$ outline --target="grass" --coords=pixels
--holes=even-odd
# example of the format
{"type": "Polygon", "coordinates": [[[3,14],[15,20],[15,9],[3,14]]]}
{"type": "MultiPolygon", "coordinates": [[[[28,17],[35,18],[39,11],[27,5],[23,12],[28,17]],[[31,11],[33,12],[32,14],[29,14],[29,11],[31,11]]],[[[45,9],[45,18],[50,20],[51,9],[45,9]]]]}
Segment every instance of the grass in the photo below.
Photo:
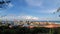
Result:
{"type": "Polygon", "coordinates": [[[10,28],[7,26],[0,26],[0,34],[40,34],[38,33],[45,34],[60,34],[60,27],[58,28],[52,28],[52,29],[41,27],[35,27],[31,29],[31,28],[24,27],[20,27],[18,26],[10,28]]]}

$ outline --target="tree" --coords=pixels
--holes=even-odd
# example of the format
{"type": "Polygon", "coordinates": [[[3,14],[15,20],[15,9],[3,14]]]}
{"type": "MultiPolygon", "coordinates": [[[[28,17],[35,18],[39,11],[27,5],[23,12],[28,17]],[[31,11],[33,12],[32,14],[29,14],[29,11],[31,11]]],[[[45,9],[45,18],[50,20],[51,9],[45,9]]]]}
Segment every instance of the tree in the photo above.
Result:
{"type": "Polygon", "coordinates": [[[2,24],[2,22],[0,18],[0,27],[2,24]]]}
{"type": "MultiPolygon", "coordinates": [[[[55,13],[54,11],[53,14],[55,14],[59,12],[60,12],[60,6],[55,13]]],[[[60,15],[57,16],[60,17],[60,15]]]]}
{"type": "Polygon", "coordinates": [[[0,8],[2,9],[3,7],[3,9],[7,8],[9,4],[11,1],[10,0],[6,1],[8,0],[1,0],[0,3],[0,8]]]}

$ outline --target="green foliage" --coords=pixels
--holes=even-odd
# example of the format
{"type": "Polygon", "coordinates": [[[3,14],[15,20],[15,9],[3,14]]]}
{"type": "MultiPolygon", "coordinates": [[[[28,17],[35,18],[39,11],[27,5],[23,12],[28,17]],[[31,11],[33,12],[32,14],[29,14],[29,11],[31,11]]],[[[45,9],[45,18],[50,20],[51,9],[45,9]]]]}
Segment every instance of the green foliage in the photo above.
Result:
{"type": "Polygon", "coordinates": [[[18,27],[8,28],[8,26],[1,26],[0,29],[0,34],[20,34],[18,33],[25,34],[30,34],[28,33],[33,34],[42,33],[55,34],[60,34],[60,28],[55,28],[51,29],[40,27],[35,27],[31,29],[26,27],[20,27],[16,26],[18,27]]]}

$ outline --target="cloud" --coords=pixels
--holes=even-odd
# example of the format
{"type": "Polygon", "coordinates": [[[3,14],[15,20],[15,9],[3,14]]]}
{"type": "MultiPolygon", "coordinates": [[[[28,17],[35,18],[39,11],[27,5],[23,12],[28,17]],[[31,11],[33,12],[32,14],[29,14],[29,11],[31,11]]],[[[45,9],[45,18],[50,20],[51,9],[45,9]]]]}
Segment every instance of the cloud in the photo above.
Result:
{"type": "Polygon", "coordinates": [[[60,0],[54,0],[54,3],[57,4],[55,5],[60,4],[60,0]]]}
{"type": "Polygon", "coordinates": [[[11,15],[10,16],[6,16],[0,17],[0,19],[5,20],[11,20],[9,21],[14,20],[26,20],[37,21],[60,21],[60,17],[37,17],[25,15],[26,16],[16,16],[12,15],[14,16],[11,15]]]}
{"type": "Polygon", "coordinates": [[[44,13],[52,13],[57,11],[57,9],[47,9],[47,11],[46,9],[44,13]]]}
{"type": "Polygon", "coordinates": [[[17,17],[22,19],[26,20],[24,19],[29,20],[39,20],[39,18],[38,17],[30,16],[19,16],[17,17]]]}
{"type": "Polygon", "coordinates": [[[10,15],[5,16],[1,17],[1,19],[6,20],[6,19],[9,20],[15,20],[13,19],[20,20],[38,20],[39,18],[38,17],[30,16],[16,16],[12,15],[14,16],[10,15]]]}
{"type": "Polygon", "coordinates": [[[44,1],[40,0],[26,0],[26,4],[27,2],[28,6],[34,8],[32,10],[37,10],[32,12],[41,13],[52,13],[56,11],[59,5],[57,4],[60,4],[60,0],[48,0],[44,1]],[[56,8],[56,6],[57,6],[57,7],[56,8]],[[35,8],[36,6],[36,9],[35,8]]]}
{"type": "Polygon", "coordinates": [[[60,21],[60,18],[58,17],[47,17],[43,18],[45,17],[40,17],[40,21],[60,21]]]}
{"type": "Polygon", "coordinates": [[[25,1],[28,5],[30,7],[34,7],[45,8],[52,8],[53,6],[53,8],[57,6],[58,7],[60,7],[60,0],[25,0],[25,1]]]}
{"type": "Polygon", "coordinates": [[[8,6],[9,8],[14,6],[12,5],[14,4],[9,3],[8,6]]]}
{"type": "Polygon", "coordinates": [[[55,9],[47,9],[37,10],[33,12],[44,14],[52,14],[57,11],[57,8],[53,8],[55,9]]]}
{"type": "Polygon", "coordinates": [[[38,7],[42,6],[42,1],[38,0],[26,0],[26,3],[29,5],[27,6],[38,7]]]}

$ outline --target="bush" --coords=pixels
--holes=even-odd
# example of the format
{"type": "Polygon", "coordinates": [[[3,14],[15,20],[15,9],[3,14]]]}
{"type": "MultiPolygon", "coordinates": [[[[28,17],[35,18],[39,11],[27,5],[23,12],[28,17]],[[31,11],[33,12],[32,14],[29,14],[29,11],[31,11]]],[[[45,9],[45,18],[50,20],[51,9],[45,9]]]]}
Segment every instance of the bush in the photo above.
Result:
{"type": "MultiPolygon", "coordinates": [[[[8,28],[8,26],[3,26],[1,27],[0,28],[0,34],[20,34],[18,33],[23,34],[31,34],[44,33],[49,33],[50,29],[41,27],[35,27],[31,29],[26,27],[18,27],[8,28]]],[[[60,28],[53,28],[53,32],[54,30],[53,34],[60,34],[60,28]]]]}

